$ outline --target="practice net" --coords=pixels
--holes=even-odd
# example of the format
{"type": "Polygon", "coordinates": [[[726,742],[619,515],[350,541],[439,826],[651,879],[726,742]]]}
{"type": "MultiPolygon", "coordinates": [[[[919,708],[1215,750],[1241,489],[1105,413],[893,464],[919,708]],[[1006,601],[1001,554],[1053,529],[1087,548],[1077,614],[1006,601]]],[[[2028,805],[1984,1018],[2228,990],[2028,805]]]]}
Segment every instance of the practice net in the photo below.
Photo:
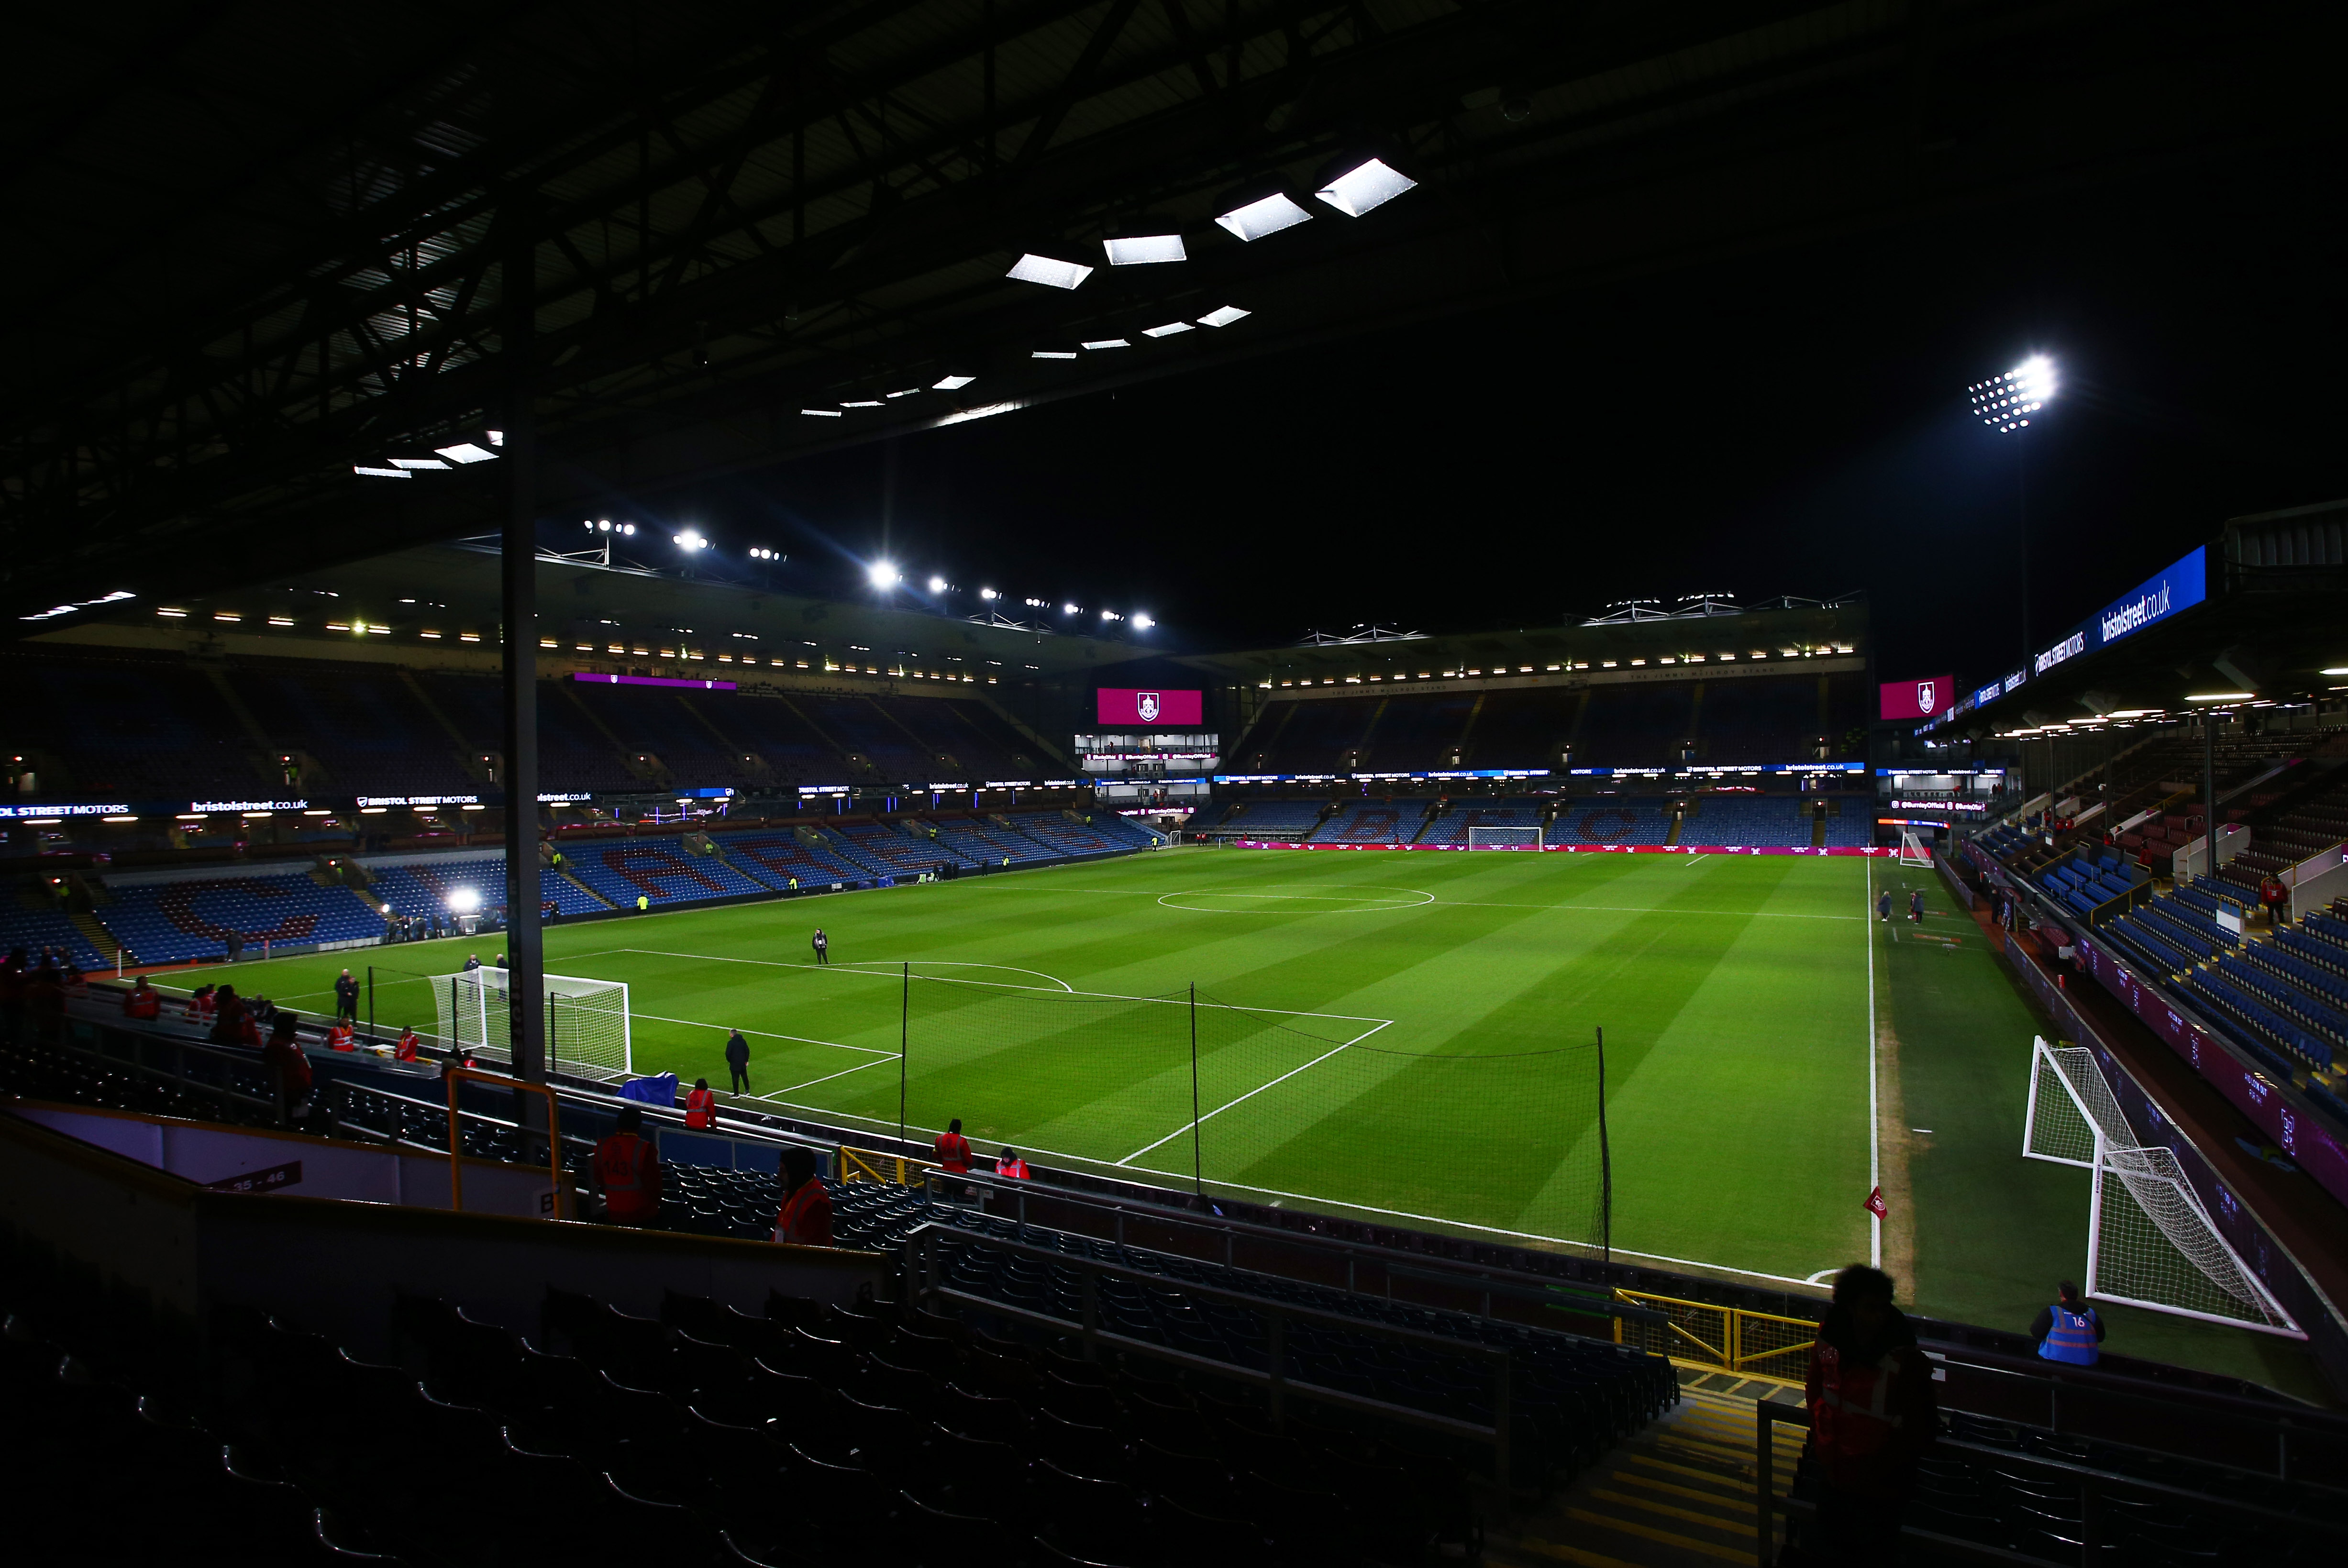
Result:
{"type": "Polygon", "coordinates": [[[1543,843],[1543,830],[1538,826],[1490,826],[1470,825],[1467,830],[1468,849],[1540,849],[1543,843]]]}
{"type": "Polygon", "coordinates": [[[2170,1148],[2140,1146],[2089,1049],[2051,1047],[2043,1037],[2034,1041],[2025,1130],[2024,1157],[2087,1169],[2093,1172],[2085,1292],[2091,1297],[2301,1338],[2305,1335],[2216,1229],[2170,1148]]]}
{"type": "Polygon", "coordinates": [[[1387,1020],[1235,1006],[1189,993],[1134,997],[914,975],[902,977],[904,1053],[897,1062],[849,1070],[808,1097],[838,1095],[829,1114],[894,1133],[884,1119],[894,1110],[911,1139],[927,1142],[954,1119],[984,1155],[1009,1146],[1045,1161],[1105,1175],[1260,1202],[1309,1201],[1316,1207],[1602,1250],[1609,1244],[1608,1168],[1595,1044],[1483,1056],[1385,1048],[1376,1043],[1387,1020]],[[897,1083],[873,1083],[892,1066],[897,1083]]]}
{"type": "MultiPolygon", "coordinates": [[[[628,986],[623,983],[546,974],[543,977],[548,1070],[610,1079],[631,1076],[632,1061],[628,986]]],[[[444,1043],[463,1047],[488,1061],[510,1062],[510,1019],[506,970],[487,968],[430,977],[438,1020],[437,1034],[444,1043]]]]}

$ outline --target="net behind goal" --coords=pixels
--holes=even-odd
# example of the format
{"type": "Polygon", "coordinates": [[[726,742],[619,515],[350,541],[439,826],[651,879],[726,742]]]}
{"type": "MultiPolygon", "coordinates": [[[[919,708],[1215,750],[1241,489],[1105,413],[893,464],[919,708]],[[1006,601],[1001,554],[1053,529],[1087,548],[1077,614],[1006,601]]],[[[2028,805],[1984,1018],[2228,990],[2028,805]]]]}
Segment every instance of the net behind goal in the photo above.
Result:
{"type": "MultiPolygon", "coordinates": [[[[549,975],[543,976],[548,1068],[586,1077],[618,1078],[633,1074],[628,988],[624,983],[549,975]]],[[[491,1060],[510,1060],[510,1021],[506,970],[485,968],[431,978],[440,1039],[491,1060]]]]}
{"type": "Polygon", "coordinates": [[[1472,825],[1468,830],[1468,847],[1472,850],[1486,849],[1540,849],[1543,842],[1543,831],[1540,826],[1526,827],[1472,825]]]}
{"type": "Polygon", "coordinates": [[[2085,1289],[2087,1296],[2299,1338],[2306,1336],[2216,1229],[2171,1148],[2140,1146],[2089,1049],[2056,1047],[2034,1040],[2024,1152],[2026,1157],[2092,1171],[2085,1289]]]}

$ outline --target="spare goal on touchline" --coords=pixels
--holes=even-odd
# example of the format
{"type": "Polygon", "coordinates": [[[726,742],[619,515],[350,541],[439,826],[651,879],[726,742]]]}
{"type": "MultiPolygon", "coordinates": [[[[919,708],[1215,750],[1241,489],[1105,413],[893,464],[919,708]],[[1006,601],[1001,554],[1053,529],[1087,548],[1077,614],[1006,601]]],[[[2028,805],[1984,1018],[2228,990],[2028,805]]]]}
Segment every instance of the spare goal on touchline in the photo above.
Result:
{"type": "Polygon", "coordinates": [[[1492,826],[1478,824],[1468,828],[1468,846],[1471,849],[1540,849],[1543,843],[1543,831],[1540,826],[1492,826]]]}
{"type": "MultiPolygon", "coordinates": [[[[629,1077],[633,1072],[628,987],[623,983],[549,974],[543,976],[547,1068],[580,1076],[613,1078],[629,1077]]],[[[440,1039],[483,1056],[510,1060],[510,1029],[506,970],[485,968],[431,977],[440,1039]]]]}

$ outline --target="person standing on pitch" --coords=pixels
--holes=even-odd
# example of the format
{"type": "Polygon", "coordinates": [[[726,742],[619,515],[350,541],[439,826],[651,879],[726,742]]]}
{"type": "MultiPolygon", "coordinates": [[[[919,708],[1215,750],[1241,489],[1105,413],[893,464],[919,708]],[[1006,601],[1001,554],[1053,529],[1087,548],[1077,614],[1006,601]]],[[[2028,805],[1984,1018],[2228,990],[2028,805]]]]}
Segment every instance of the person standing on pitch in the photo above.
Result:
{"type": "Polygon", "coordinates": [[[1912,922],[1921,923],[1924,916],[1923,898],[1920,890],[1911,890],[1910,903],[1910,914],[1912,922]]]}
{"type": "Polygon", "coordinates": [[[818,927],[814,932],[811,942],[815,963],[819,965],[828,965],[829,938],[823,928],[818,927]]]}
{"type": "Polygon", "coordinates": [[[1879,918],[1884,922],[1889,923],[1892,905],[1892,896],[1888,888],[1880,895],[1878,902],[1879,918]]]}
{"type": "Polygon", "coordinates": [[[338,1021],[355,1024],[358,1006],[360,989],[358,983],[347,969],[344,969],[334,984],[334,991],[336,1006],[336,1016],[338,1021]]]}
{"type": "Polygon", "coordinates": [[[731,1092],[748,1093],[750,1088],[747,1068],[749,1050],[743,1034],[737,1028],[731,1031],[724,1052],[731,1077],[731,1092]]]}
{"type": "Polygon", "coordinates": [[[2076,1284],[2065,1280],[2058,1286],[2058,1303],[2042,1309],[2032,1326],[2032,1337],[2038,1342],[2037,1354],[2042,1359],[2075,1365],[2092,1366],[2097,1363],[2106,1328],[2096,1311],[2082,1301],[2076,1284]]]}

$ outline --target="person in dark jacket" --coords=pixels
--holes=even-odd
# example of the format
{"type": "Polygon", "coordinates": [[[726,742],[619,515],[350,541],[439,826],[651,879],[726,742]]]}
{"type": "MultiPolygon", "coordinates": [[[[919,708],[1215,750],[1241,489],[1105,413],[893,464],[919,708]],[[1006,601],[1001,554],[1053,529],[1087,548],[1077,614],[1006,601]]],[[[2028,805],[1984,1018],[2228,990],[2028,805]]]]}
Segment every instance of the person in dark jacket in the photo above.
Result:
{"type": "Polygon", "coordinates": [[[1890,1564],[1899,1562],[1901,1514],[1916,1483],[1919,1458],[1937,1435],[1938,1412],[1930,1361],[1919,1347],[1910,1323],[1895,1305],[1892,1279],[1875,1268],[1853,1264],[1836,1275],[1833,1300],[1812,1346],[1806,1396],[1813,1421],[1808,1450],[1818,1483],[1816,1518],[1801,1527],[1785,1561],[1812,1563],[1890,1564]]]}
{"type": "Polygon", "coordinates": [[[750,1088],[747,1068],[750,1053],[745,1037],[737,1027],[731,1031],[724,1053],[729,1068],[732,1092],[747,1093],[750,1088]]]}

